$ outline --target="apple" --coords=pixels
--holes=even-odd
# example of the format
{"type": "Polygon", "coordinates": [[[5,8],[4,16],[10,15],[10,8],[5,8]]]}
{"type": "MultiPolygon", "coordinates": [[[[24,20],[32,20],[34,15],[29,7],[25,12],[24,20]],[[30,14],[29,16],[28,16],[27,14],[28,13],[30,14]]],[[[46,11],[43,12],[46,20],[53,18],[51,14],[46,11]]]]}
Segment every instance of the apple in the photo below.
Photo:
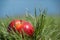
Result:
{"type": "Polygon", "coordinates": [[[22,27],[22,23],[21,22],[23,21],[17,20],[12,20],[9,25],[8,27],[8,31],[11,31],[12,28],[14,31],[18,30],[16,31],[20,31],[22,27]]]}
{"type": "Polygon", "coordinates": [[[23,25],[23,29],[24,31],[27,35],[32,36],[34,32],[34,28],[30,22],[25,22],[23,25]]]}

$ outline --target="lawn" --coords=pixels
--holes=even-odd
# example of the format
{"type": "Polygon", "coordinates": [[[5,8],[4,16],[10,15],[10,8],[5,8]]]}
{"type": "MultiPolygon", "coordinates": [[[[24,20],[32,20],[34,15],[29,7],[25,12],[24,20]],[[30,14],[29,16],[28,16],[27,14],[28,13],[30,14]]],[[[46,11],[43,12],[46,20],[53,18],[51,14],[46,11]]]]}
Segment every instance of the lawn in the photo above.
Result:
{"type": "Polygon", "coordinates": [[[12,17],[7,16],[6,18],[1,18],[0,21],[0,40],[60,40],[60,18],[58,17],[52,16],[48,16],[46,11],[44,10],[42,13],[41,11],[39,15],[36,15],[36,9],[34,15],[30,15],[29,13],[25,15],[22,16],[12,17]],[[17,32],[14,32],[13,29],[11,33],[7,32],[7,28],[9,24],[11,21],[12,20],[14,19],[18,19],[21,20],[19,19],[28,21],[34,26],[35,30],[34,34],[32,37],[30,36],[25,35],[25,32],[23,36],[25,37],[23,38],[22,39],[22,35],[17,32]]]}

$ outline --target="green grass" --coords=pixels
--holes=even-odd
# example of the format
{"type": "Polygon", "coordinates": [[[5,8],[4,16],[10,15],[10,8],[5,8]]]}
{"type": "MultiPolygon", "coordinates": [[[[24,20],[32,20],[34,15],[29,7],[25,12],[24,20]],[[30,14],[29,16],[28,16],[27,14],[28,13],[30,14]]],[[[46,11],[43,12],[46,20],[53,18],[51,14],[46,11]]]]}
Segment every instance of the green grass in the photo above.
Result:
{"type": "Polygon", "coordinates": [[[20,17],[21,16],[17,17],[12,17],[14,18],[8,17],[4,19],[0,19],[0,40],[60,40],[60,18],[56,17],[51,16],[53,17],[47,15],[47,12],[45,10],[42,12],[39,13],[41,14],[37,16],[36,13],[36,8],[35,11],[35,15],[33,16],[29,14],[25,15],[20,17]],[[23,37],[24,35],[24,38],[22,38],[22,35],[17,32],[15,33],[12,29],[11,33],[7,32],[7,28],[9,24],[11,21],[12,20],[15,19],[20,19],[25,20],[31,22],[35,29],[34,35],[32,37],[28,36],[24,33],[23,37]]]}

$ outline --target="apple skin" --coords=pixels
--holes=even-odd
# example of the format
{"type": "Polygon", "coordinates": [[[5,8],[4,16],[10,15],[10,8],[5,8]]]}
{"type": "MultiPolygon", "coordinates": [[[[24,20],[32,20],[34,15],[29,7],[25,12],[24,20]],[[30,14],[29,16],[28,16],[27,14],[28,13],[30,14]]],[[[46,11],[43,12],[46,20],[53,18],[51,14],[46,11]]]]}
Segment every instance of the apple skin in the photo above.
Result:
{"type": "Polygon", "coordinates": [[[33,36],[34,30],[34,28],[31,23],[24,20],[14,20],[12,21],[11,21],[8,27],[8,31],[10,32],[12,28],[14,32],[15,31],[17,30],[19,33],[23,33],[24,30],[24,34],[25,33],[30,36],[33,36]],[[23,31],[22,32],[22,30],[23,30],[23,31]]]}

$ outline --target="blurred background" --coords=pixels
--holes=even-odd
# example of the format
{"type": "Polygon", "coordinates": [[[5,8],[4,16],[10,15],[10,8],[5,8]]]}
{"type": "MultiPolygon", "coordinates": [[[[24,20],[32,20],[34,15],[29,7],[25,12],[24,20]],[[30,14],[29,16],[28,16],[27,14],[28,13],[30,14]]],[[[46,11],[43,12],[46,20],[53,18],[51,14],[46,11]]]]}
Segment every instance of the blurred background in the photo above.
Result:
{"type": "Polygon", "coordinates": [[[37,14],[39,14],[39,8],[42,10],[47,9],[48,16],[49,15],[60,14],[60,0],[0,0],[0,18],[3,18],[7,16],[5,15],[11,16],[22,15],[26,13],[27,10],[30,14],[34,15],[34,8],[38,9],[37,10],[37,14]]]}

